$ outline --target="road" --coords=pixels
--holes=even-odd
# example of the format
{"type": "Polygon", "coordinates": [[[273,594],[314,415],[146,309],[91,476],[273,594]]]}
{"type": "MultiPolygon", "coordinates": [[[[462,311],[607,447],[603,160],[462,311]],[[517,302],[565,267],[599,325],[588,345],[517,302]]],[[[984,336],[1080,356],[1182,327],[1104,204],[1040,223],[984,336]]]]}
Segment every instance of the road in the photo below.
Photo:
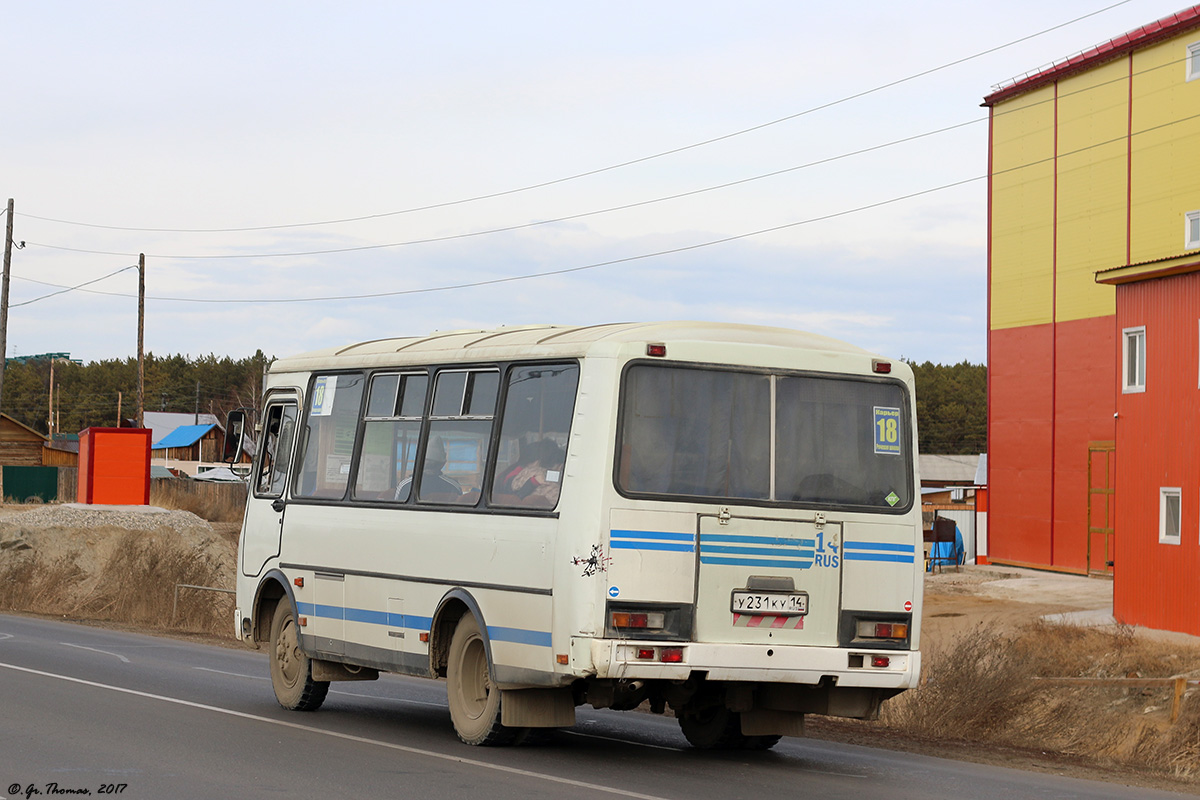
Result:
{"type": "Polygon", "coordinates": [[[284,797],[423,798],[627,798],[784,800],[800,796],[835,798],[1127,798],[1179,797],[1168,793],[805,739],[786,739],[769,753],[715,753],[690,750],[671,718],[580,709],[576,728],[552,733],[537,744],[514,748],[468,748],[452,732],[442,683],[390,675],[376,682],[335,684],[323,708],[316,713],[286,712],[275,703],[263,653],[0,614],[0,798],[110,795],[125,798],[259,798],[284,797]]]}

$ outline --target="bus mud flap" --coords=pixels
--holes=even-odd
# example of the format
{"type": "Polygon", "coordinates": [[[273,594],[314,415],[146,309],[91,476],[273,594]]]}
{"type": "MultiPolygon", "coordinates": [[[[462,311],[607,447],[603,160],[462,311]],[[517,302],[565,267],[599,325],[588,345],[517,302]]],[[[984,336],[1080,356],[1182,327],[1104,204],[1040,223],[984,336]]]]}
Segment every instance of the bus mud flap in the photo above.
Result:
{"type": "Polygon", "coordinates": [[[312,677],[314,681],[353,681],[376,680],[379,676],[379,671],[375,669],[366,667],[351,667],[340,663],[316,659],[311,661],[312,677]]]}
{"type": "Polygon", "coordinates": [[[804,713],[757,708],[747,711],[741,712],[741,731],[743,735],[750,736],[774,735],[795,736],[803,736],[804,728],[804,713]]]}
{"type": "Polygon", "coordinates": [[[569,727],[575,725],[575,707],[573,694],[570,689],[534,689],[504,690],[502,694],[501,709],[501,723],[505,726],[518,728],[523,727],[540,728],[569,727]]]}

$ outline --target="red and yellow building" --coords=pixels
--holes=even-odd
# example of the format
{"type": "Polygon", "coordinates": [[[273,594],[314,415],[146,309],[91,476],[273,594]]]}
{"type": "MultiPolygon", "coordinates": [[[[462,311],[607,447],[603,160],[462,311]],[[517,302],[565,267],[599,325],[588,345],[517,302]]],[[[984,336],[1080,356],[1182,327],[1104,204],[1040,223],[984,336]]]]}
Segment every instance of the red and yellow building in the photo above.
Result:
{"type": "MultiPolygon", "coordinates": [[[[1126,328],[1142,327],[1151,352],[1142,367],[1153,372],[1167,365],[1153,361],[1154,345],[1179,353],[1190,347],[1191,391],[1200,388],[1197,316],[1192,318],[1190,340],[1172,343],[1182,333],[1150,321],[1156,314],[1188,314],[1168,299],[1175,289],[1143,287],[1128,313],[1119,309],[1117,283],[1132,283],[1190,268],[1200,257],[1189,238],[1200,203],[1200,6],[1194,6],[999,88],[984,100],[990,110],[989,183],[989,556],[992,561],[1085,573],[1115,571],[1116,614],[1128,622],[1141,622],[1134,599],[1138,582],[1153,581],[1143,550],[1157,548],[1157,488],[1152,542],[1140,514],[1146,488],[1137,483],[1159,468],[1151,442],[1162,434],[1178,443],[1184,432],[1150,392],[1128,391],[1123,375],[1126,328]]],[[[1200,588],[1200,475],[1192,475],[1190,520],[1184,514],[1184,543],[1175,549],[1176,557],[1189,548],[1193,587],[1200,588]]],[[[1193,447],[1190,468],[1195,472],[1200,450],[1193,447]]],[[[1200,395],[1185,400],[1194,408],[1200,395]]]]}

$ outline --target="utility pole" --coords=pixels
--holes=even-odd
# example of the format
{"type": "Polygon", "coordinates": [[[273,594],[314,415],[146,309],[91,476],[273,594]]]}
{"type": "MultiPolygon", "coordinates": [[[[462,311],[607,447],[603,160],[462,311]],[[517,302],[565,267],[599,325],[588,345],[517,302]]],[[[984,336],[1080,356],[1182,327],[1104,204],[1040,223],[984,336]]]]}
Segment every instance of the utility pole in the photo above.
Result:
{"type": "Polygon", "coordinates": [[[122,422],[122,392],[118,390],[118,415],[116,427],[119,428],[123,427],[122,422]]]}
{"type": "Polygon", "coordinates": [[[137,339],[138,379],[137,394],[137,428],[144,428],[144,324],[145,310],[144,306],[145,294],[145,254],[139,254],[138,324],[137,339]]]}
{"type": "Polygon", "coordinates": [[[200,424],[198,420],[200,403],[200,389],[201,383],[197,380],[196,387],[194,415],[194,424],[196,425],[200,424]]]}
{"type": "Polygon", "coordinates": [[[4,246],[3,271],[0,281],[0,407],[2,407],[3,379],[6,365],[8,309],[9,303],[10,272],[13,228],[14,200],[10,197],[7,204],[6,223],[6,233],[4,246]]]}

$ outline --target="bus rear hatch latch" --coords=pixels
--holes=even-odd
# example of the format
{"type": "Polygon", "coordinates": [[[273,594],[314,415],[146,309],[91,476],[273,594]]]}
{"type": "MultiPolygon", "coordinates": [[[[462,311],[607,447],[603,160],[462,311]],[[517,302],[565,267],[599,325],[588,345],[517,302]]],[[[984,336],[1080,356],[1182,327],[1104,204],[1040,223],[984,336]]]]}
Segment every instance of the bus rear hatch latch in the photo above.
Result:
{"type": "Polygon", "coordinates": [[[717,517],[720,525],[727,525],[732,517],[731,513],[728,507],[720,507],[717,517]]]}
{"type": "Polygon", "coordinates": [[[822,512],[816,512],[814,518],[814,522],[816,529],[820,530],[824,527],[826,520],[825,514],[822,512]]]}

